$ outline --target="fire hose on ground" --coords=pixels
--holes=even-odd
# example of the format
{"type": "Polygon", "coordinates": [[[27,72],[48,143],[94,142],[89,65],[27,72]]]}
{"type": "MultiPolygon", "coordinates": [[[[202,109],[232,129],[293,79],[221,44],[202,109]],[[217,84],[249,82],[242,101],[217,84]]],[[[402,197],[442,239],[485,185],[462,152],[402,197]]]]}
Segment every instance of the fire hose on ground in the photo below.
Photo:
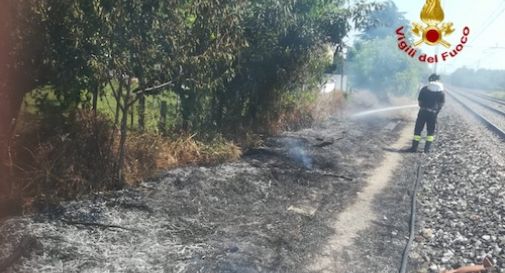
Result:
{"type": "MultiPolygon", "coordinates": [[[[400,268],[399,273],[406,273],[407,269],[409,253],[415,236],[416,210],[418,188],[422,178],[423,168],[421,159],[418,163],[414,188],[412,193],[411,206],[411,212],[409,226],[409,236],[408,241],[404,249],[401,260],[401,264],[400,268]]],[[[488,257],[484,257],[481,265],[476,265],[464,266],[460,268],[452,270],[444,271],[440,273],[474,273],[489,272],[494,266],[493,261],[488,257]]]]}
{"type": "Polygon", "coordinates": [[[414,239],[415,231],[416,212],[416,208],[417,198],[416,199],[418,188],[422,175],[423,169],[422,162],[419,160],[417,168],[416,179],[412,195],[411,208],[411,213],[409,225],[409,236],[407,244],[403,252],[401,261],[401,265],[399,273],[405,273],[407,269],[408,258],[411,246],[414,239]]]}

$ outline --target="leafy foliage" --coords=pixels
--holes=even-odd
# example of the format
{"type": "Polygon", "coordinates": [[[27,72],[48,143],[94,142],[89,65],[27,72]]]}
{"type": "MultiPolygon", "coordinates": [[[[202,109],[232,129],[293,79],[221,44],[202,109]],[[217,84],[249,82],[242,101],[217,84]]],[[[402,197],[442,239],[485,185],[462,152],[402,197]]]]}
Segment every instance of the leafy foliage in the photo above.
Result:
{"type": "Polygon", "coordinates": [[[115,91],[118,99],[122,102],[121,111],[136,102],[137,96],[143,96],[145,89],[162,83],[171,82],[163,88],[157,89],[152,94],[171,88],[180,98],[181,126],[186,130],[197,130],[220,129],[224,123],[250,127],[274,120],[278,114],[276,110],[284,93],[307,90],[317,82],[330,59],[326,51],[329,46],[339,45],[352,26],[351,21],[358,27],[366,24],[365,16],[375,6],[362,2],[346,9],[344,1],[314,0],[302,0],[220,1],[216,0],[184,1],[133,0],[111,1],[102,0],[84,1],[47,0],[30,3],[24,0],[31,5],[43,37],[43,61],[50,69],[45,68],[49,85],[53,86],[65,107],[73,107],[86,102],[82,100],[81,92],[102,93],[95,91],[116,82],[125,87],[115,91]],[[138,89],[128,91],[128,78],[138,78],[138,89]]]}
{"type": "Polygon", "coordinates": [[[8,7],[14,11],[7,25],[11,33],[7,47],[12,60],[1,68],[10,70],[8,79],[16,75],[16,82],[28,83],[23,87],[0,81],[1,86],[11,85],[7,89],[19,98],[31,90],[50,89],[51,96],[41,97],[40,106],[50,105],[51,110],[63,118],[73,118],[77,112],[92,105],[95,113],[99,112],[98,98],[112,95],[115,101],[112,134],[120,133],[116,167],[120,180],[124,163],[128,124],[136,112],[139,116],[139,129],[144,130],[143,117],[146,113],[146,96],[161,98],[176,96],[176,106],[178,129],[188,134],[196,133],[203,138],[228,133],[271,132],[288,112],[308,101],[315,101],[317,87],[325,70],[331,62],[336,48],[341,48],[343,39],[351,29],[366,26],[368,14],[378,6],[362,1],[352,3],[342,0],[178,0],[171,1],[151,0],[8,0],[8,7]]]}
{"type": "Polygon", "coordinates": [[[404,26],[408,26],[408,22],[398,10],[394,2],[388,1],[381,8],[373,11],[363,24],[364,30],[354,47],[349,51],[348,56],[350,64],[350,79],[354,87],[368,89],[374,92],[382,99],[387,99],[388,95],[405,96],[411,96],[417,92],[419,84],[428,73],[426,65],[419,62],[398,49],[395,34],[396,27],[404,26]]]}
{"type": "Polygon", "coordinates": [[[363,23],[363,32],[360,37],[364,40],[369,40],[391,36],[391,31],[398,27],[403,26],[407,28],[407,32],[410,27],[410,22],[404,17],[404,13],[399,12],[398,8],[395,3],[391,1],[387,1],[378,9],[368,15],[363,23]]]}
{"type": "Polygon", "coordinates": [[[361,43],[354,49],[350,53],[351,57],[350,70],[350,77],[355,87],[369,89],[379,95],[379,97],[386,98],[388,94],[402,96],[410,96],[417,92],[419,84],[427,73],[427,67],[423,64],[405,54],[393,46],[396,42],[394,36],[389,38],[375,39],[361,43]]]}

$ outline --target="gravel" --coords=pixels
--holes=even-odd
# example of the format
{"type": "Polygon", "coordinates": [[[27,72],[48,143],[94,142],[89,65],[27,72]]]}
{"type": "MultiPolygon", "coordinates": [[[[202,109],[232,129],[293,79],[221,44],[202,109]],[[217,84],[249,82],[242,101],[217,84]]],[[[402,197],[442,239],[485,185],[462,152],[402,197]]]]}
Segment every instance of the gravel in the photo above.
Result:
{"type": "Polygon", "coordinates": [[[463,265],[480,263],[485,256],[492,257],[497,266],[494,272],[505,272],[505,254],[503,250],[505,246],[505,178],[504,156],[505,145],[483,127],[468,113],[451,99],[449,106],[441,115],[439,125],[439,132],[434,151],[426,160],[422,188],[418,194],[420,224],[414,250],[411,255],[418,272],[439,272],[443,269],[456,268],[463,265]]]}
{"type": "Polygon", "coordinates": [[[493,103],[489,101],[484,100],[477,97],[472,97],[471,101],[468,96],[455,95],[463,102],[468,105],[473,109],[490,121],[498,127],[503,130],[505,130],[505,116],[490,110],[474,101],[477,101],[484,104],[494,108],[503,112],[505,112],[505,110],[500,107],[501,105],[493,103]]]}
{"type": "Polygon", "coordinates": [[[369,228],[361,233],[353,246],[346,250],[348,265],[341,272],[352,273],[374,272],[383,273],[397,272],[400,264],[401,254],[407,241],[410,201],[416,174],[415,167],[419,161],[423,162],[424,170],[421,187],[418,194],[417,224],[414,244],[410,255],[408,272],[428,273],[439,273],[445,269],[451,269],[464,265],[480,263],[485,256],[491,256],[497,265],[493,272],[505,272],[505,196],[505,171],[504,142],[491,133],[455,101],[449,98],[448,104],[439,117],[439,130],[432,154],[405,154],[401,167],[396,171],[394,180],[384,192],[376,198],[375,205],[376,214],[383,216],[369,228]]]}

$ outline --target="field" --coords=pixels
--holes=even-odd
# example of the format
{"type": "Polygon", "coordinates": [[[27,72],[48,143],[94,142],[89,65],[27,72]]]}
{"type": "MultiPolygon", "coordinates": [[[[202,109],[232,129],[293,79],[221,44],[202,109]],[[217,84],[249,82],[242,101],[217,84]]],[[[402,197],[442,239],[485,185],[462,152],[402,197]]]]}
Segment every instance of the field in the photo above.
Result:
{"type": "MultiPolygon", "coordinates": [[[[178,114],[179,101],[177,95],[170,91],[167,91],[160,95],[154,96],[146,96],[145,121],[145,132],[159,133],[160,112],[162,103],[166,103],[167,107],[167,113],[165,126],[165,130],[173,129],[176,125],[180,123],[180,118],[178,114]]],[[[34,118],[45,112],[49,108],[58,109],[61,105],[54,90],[48,87],[44,87],[33,91],[25,96],[20,121],[21,124],[27,124],[34,118]]],[[[117,103],[113,95],[111,87],[107,86],[104,90],[103,94],[99,97],[97,105],[97,112],[103,115],[113,122],[115,119],[117,103]]],[[[135,130],[139,128],[139,104],[137,103],[132,108],[129,114],[130,116],[128,126],[129,130],[135,130]]],[[[88,108],[92,105],[81,104],[79,108],[88,108]]],[[[82,101],[91,101],[87,100],[82,101]]]]}

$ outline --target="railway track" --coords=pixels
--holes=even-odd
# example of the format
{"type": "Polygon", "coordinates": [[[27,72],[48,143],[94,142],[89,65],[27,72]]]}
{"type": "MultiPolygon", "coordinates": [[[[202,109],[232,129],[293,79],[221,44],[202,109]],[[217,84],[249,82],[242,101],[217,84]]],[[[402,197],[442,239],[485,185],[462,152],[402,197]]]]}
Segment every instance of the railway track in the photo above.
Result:
{"type": "Polygon", "coordinates": [[[472,93],[472,95],[482,98],[486,100],[491,101],[498,104],[503,105],[505,106],[505,100],[496,98],[488,95],[476,93],[472,93]]]}
{"type": "MultiPolygon", "coordinates": [[[[478,95],[474,94],[468,95],[470,94],[465,94],[453,90],[452,92],[454,92],[463,97],[464,97],[469,100],[501,116],[505,116],[505,111],[503,111],[489,104],[489,102],[495,103],[495,105],[499,104],[499,103],[495,101],[495,100],[483,95],[478,95]],[[486,99],[488,103],[484,102],[486,99]]],[[[505,106],[505,102],[503,102],[504,104],[505,106]]]]}
{"type": "MultiPolygon", "coordinates": [[[[505,124],[505,112],[494,107],[490,104],[472,97],[472,96],[462,94],[454,89],[450,89],[447,93],[457,102],[470,112],[490,130],[500,138],[505,141],[505,128],[503,125],[499,125],[491,120],[498,118],[496,116],[498,116],[504,121],[501,123],[505,124]],[[479,111],[469,103],[464,100],[469,101],[489,111],[488,113],[483,113],[483,111],[479,111]],[[495,113],[495,117],[490,117],[489,112],[495,113]]],[[[496,103],[502,100],[487,97],[488,101],[492,101],[496,103]]],[[[478,96],[481,97],[481,95],[478,96]]]]}
{"type": "MultiPolygon", "coordinates": [[[[466,95],[453,89],[446,93],[470,112],[489,129],[505,142],[505,117],[505,112],[490,105],[490,103],[505,105],[505,101],[479,94],[466,95]],[[463,98],[476,104],[496,115],[502,117],[502,127],[494,123],[484,114],[478,111],[473,107],[462,99],[463,98]],[[482,99],[475,98],[477,97],[482,99]]],[[[409,226],[409,236],[408,241],[404,249],[401,261],[401,265],[399,269],[399,273],[404,273],[408,272],[408,262],[411,245],[414,238],[415,230],[417,194],[419,184],[421,180],[424,169],[422,158],[420,158],[418,164],[412,197],[410,221],[409,226]]]]}

